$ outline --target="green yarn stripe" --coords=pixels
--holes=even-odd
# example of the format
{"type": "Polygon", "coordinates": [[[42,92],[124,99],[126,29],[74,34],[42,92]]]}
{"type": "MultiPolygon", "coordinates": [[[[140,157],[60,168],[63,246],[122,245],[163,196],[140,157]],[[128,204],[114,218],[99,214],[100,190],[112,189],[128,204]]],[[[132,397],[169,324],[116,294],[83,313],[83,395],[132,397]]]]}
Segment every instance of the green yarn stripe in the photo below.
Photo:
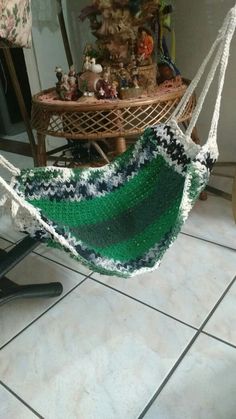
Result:
{"type": "Polygon", "coordinates": [[[134,207],[130,206],[128,209],[122,210],[117,216],[110,212],[110,218],[101,222],[74,228],[72,228],[72,232],[76,237],[90,245],[104,247],[129,239],[143,231],[146,227],[169,210],[175,201],[180,196],[181,186],[183,186],[184,181],[183,177],[173,172],[169,172],[169,181],[171,184],[171,188],[167,188],[164,182],[157,183],[155,187],[150,190],[147,188],[148,193],[147,197],[140,197],[139,201],[134,207]]]}
{"type": "Polygon", "coordinates": [[[106,248],[102,248],[93,246],[93,249],[97,251],[100,255],[104,257],[109,258],[123,262],[127,262],[131,260],[139,257],[146,252],[155,245],[158,241],[162,239],[164,235],[170,231],[170,228],[177,219],[181,197],[174,202],[172,207],[169,210],[169,212],[159,218],[159,220],[155,222],[150,225],[141,233],[135,235],[132,239],[115,244],[106,248]]]}
{"type": "MultiPolygon", "coordinates": [[[[138,175],[133,178],[123,186],[107,195],[77,202],[68,200],[55,203],[55,202],[48,199],[32,200],[28,200],[33,206],[40,208],[45,216],[60,224],[66,225],[72,227],[94,224],[108,219],[133,206],[134,206],[140,202],[140,195],[144,199],[157,188],[157,185],[162,185],[163,178],[169,177],[170,173],[170,169],[167,165],[163,157],[159,156],[151,162],[150,162],[148,166],[141,169],[138,175]],[[147,184],[148,188],[142,189],[139,186],[144,182],[147,184]],[[73,216],[76,212],[76,217],[73,216]]],[[[173,170],[173,174],[180,176],[173,170]]]]}

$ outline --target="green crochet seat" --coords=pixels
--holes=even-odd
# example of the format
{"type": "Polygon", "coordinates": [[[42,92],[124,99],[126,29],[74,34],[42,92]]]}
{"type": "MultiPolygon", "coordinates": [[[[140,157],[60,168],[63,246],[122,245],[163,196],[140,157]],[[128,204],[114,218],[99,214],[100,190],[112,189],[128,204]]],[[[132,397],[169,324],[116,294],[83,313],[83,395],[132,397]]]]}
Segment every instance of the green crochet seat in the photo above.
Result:
{"type": "MultiPolygon", "coordinates": [[[[99,169],[58,169],[54,167],[22,170],[15,180],[14,185],[15,191],[41,212],[42,219],[51,225],[59,235],[64,237],[77,253],[77,258],[88,265],[92,269],[104,273],[128,276],[136,273],[141,269],[147,269],[155,267],[166,249],[175,238],[183,223],[186,206],[192,205],[205,184],[192,167],[191,157],[183,152],[184,146],[176,144],[175,129],[169,124],[147,129],[139,141],[111,164],[99,169]],[[191,179],[183,199],[186,177],[191,179]],[[167,155],[161,155],[160,150],[165,151],[167,155]]],[[[46,239],[49,244],[56,245],[61,242],[52,240],[52,235],[45,234],[44,230],[35,229],[36,236],[46,239]]],[[[191,143],[191,153],[197,154],[201,148],[191,143]]],[[[205,177],[210,173],[207,167],[205,177]]]]}

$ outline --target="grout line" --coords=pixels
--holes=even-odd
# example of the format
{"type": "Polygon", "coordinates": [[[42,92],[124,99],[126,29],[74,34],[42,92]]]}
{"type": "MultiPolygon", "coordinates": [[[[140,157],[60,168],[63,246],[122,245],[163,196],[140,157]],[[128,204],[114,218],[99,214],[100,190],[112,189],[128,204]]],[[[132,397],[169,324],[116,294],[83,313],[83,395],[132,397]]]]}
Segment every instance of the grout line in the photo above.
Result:
{"type": "MultiPolygon", "coordinates": [[[[76,273],[78,273],[84,276],[88,276],[91,275],[92,271],[90,269],[88,274],[86,274],[76,269],[70,267],[56,260],[44,255],[40,253],[35,250],[31,251],[26,257],[30,255],[32,253],[56,264],[63,267],[76,273]]],[[[12,242],[12,241],[8,239],[4,239],[1,235],[0,238],[1,239],[2,239],[9,242],[9,245],[3,249],[1,250],[6,250],[10,248],[11,246],[16,245],[22,240],[22,238],[17,240],[16,242],[12,242]]],[[[78,263],[79,265],[79,262],[78,263]]]]}
{"type": "Polygon", "coordinates": [[[12,241],[1,236],[0,235],[0,239],[4,241],[9,243],[8,247],[13,244],[15,243],[13,242],[12,241]]]}
{"type": "Polygon", "coordinates": [[[195,342],[212,316],[215,312],[218,307],[235,282],[236,282],[236,278],[235,276],[223,293],[202,324],[182,353],[165,378],[151,399],[147,404],[137,419],[143,419],[146,414],[163,389],[166,385],[180,364],[195,342]]]}
{"type": "Polygon", "coordinates": [[[147,307],[169,318],[178,322],[192,329],[197,331],[198,330],[197,327],[191,325],[161,310],[130,295],[125,293],[122,291],[106,284],[98,280],[91,277],[92,274],[91,273],[88,277],[88,279],[90,279],[118,293],[125,296],[126,297],[147,307]]]}
{"type": "MultiPolygon", "coordinates": [[[[82,275],[87,277],[88,276],[92,274],[92,272],[90,269],[88,274],[86,274],[80,271],[70,267],[56,260],[50,258],[50,257],[43,255],[36,251],[32,251],[32,253],[54,263],[67,269],[73,272],[78,273],[82,275]]],[[[78,264],[80,264],[79,261],[78,264]]]]}
{"type": "Polygon", "coordinates": [[[86,277],[78,284],[77,284],[54,303],[39,315],[26,326],[15,335],[11,338],[5,343],[0,347],[0,351],[13,341],[18,337],[31,326],[35,323],[48,312],[58,304],[76,289],[85,282],[88,278],[88,276],[84,276],[86,277]]]}
{"type": "Polygon", "coordinates": [[[201,237],[195,236],[191,234],[183,232],[180,232],[180,234],[197,239],[205,242],[208,243],[221,247],[226,248],[224,249],[230,250],[236,252],[236,249],[232,247],[224,245],[225,244],[220,244],[220,243],[209,240],[201,237]]]}
{"type": "Polygon", "coordinates": [[[211,334],[212,333],[205,332],[207,331],[202,331],[202,334],[207,335],[207,336],[212,338],[231,347],[235,349],[236,349],[236,345],[233,344],[228,341],[227,341],[216,336],[211,334]]]}
{"type": "Polygon", "coordinates": [[[42,416],[36,411],[28,404],[19,396],[5,384],[1,381],[0,380],[0,385],[2,385],[5,389],[6,390],[12,395],[19,401],[29,409],[35,415],[39,418],[42,419],[44,419],[43,416],[42,416]]]}
{"type": "Polygon", "coordinates": [[[14,245],[17,245],[22,239],[23,238],[17,239],[17,241],[15,242],[8,238],[3,238],[5,237],[0,236],[0,240],[1,239],[9,243],[9,245],[7,245],[7,247],[2,250],[5,250],[14,245]]]}

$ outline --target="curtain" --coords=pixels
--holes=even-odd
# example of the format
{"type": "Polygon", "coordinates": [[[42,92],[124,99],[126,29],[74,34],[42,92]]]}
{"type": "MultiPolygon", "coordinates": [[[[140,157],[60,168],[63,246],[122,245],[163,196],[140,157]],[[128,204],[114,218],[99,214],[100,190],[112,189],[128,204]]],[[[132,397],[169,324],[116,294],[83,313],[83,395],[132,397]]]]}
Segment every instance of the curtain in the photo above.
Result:
{"type": "Polygon", "coordinates": [[[32,27],[31,4],[31,0],[0,0],[0,40],[1,46],[16,47],[31,47],[31,31],[32,27]]]}

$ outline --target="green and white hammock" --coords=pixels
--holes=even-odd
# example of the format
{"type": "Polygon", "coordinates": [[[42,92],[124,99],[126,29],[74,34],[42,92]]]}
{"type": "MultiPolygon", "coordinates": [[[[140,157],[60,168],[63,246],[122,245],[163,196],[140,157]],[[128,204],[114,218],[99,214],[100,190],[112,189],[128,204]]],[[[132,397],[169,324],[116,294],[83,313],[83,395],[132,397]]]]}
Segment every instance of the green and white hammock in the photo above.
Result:
{"type": "Polygon", "coordinates": [[[109,164],[101,168],[77,169],[47,167],[19,170],[1,156],[0,163],[13,174],[10,185],[0,178],[0,205],[10,211],[19,229],[28,233],[32,236],[44,240],[50,245],[59,247],[69,252],[75,258],[92,269],[104,274],[127,277],[155,269],[159,264],[164,253],[174,241],[196,200],[208,181],[211,169],[218,156],[216,137],[222,91],[229,54],[229,50],[236,23],[236,5],[228,14],[213,46],[169,121],[147,129],[138,141],[123,154],[109,164]],[[207,143],[201,147],[193,142],[190,135],[197,120],[207,93],[219,66],[218,93],[207,143]],[[213,62],[187,131],[183,133],[176,122],[183,111],[195,89],[209,61],[214,56],[213,62]]]}

